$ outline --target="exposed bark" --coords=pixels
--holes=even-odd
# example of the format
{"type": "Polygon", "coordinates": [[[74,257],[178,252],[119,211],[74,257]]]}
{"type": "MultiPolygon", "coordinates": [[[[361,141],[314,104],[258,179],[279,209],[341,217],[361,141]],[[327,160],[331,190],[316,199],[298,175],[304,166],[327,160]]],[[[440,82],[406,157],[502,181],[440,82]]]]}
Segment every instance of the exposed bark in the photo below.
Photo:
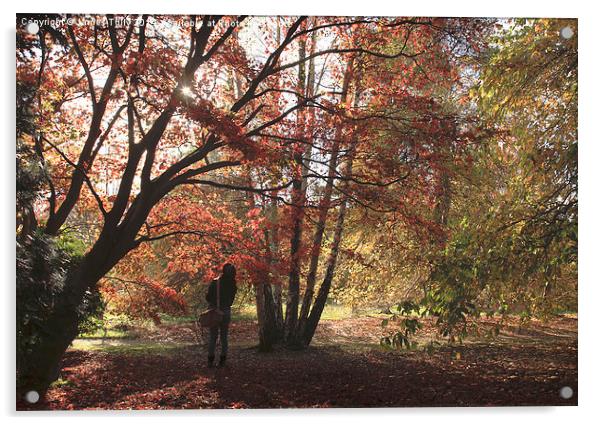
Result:
{"type": "MultiPolygon", "coordinates": [[[[326,270],[324,279],[321,285],[306,322],[304,328],[299,331],[302,332],[301,338],[301,342],[304,347],[310,344],[320,319],[328,297],[336,268],[343,233],[348,200],[348,189],[353,170],[353,166],[356,150],[356,140],[352,139],[352,145],[342,173],[343,177],[341,184],[341,199],[330,252],[326,264],[326,270]]],[[[353,103],[354,108],[358,106],[361,92],[361,75],[355,75],[355,87],[353,103]]],[[[350,60],[349,65],[348,85],[352,79],[351,71],[354,65],[350,60]]],[[[355,133],[351,135],[355,139],[355,133]]]]}
{"type": "Polygon", "coordinates": [[[269,232],[270,268],[272,292],[273,296],[275,321],[275,339],[278,341],[282,340],[284,333],[284,319],[282,297],[282,284],[278,282],[274,282],[273,276],[276,274],[276,266],[278,262],[279,246],[279,240],[277,224],[278,220],[278,199],[275,197],[271,199],[269,219],[272,226],[269,232]]]}
{"type": "Polygon", "coordinates": [[[451,180],[448,172],[443,171],[441,177],[441,192],[437,203],[435,209],[435,222],[443,226],[446,226],[448,222],[448,218],[451,201],[451,180]]]}
{"type": "MultiPolygon", "coordinates": [[[[264,203],[264,212],[271,224],[271,228],[266,228],[264,233],[265,241],[266,263],[270,266],[262,282],[256,286],[256,297],[259,333],[259,351],[270,351],[275,343],[279,342],[283,339],[284,325],[282,302],[282,289],[280,285],[273,282],[278,253],[278,238],[277,231],[278,209],[277,191],[266,206],[264,203]]],[[[235,76],[236,98],[240,96],[242,84],[237,74],[235,76]]],[[[246,123],[250,123],[264,105],[260,105],[247,119],[246,123]]],[[[278,22],[276,38],[277,44],[281,43],[280,26],[278,22]]]]}
{"type": "MultiPolygon", "coordinates": [[[[320,287],[314,303],[306,323],[303,333],[303,343],[306,347],[310,344],[325,306],[328,297],[335,271],[342,237],[347,206],[347,199],[345,195],[341,195],[343,198],[340,205],[331,248],[329,256],[327,261],[325,277],[320,287]]],[[[345,171],[345,175],[350,176],[353,162],[353,156],[351,156],[346,163],[345,171]]],[[[348,182],[343,182],[343,186],[347,186],[348,182]]]]}
{"type": "Polygon", "coordinates": [[[282,285],[278,283],[274,283],[272,286],[272,290],[274,302],[275,310],[275,317],[276,339],[277,341],[281,341],[284,336],[284,317],[283,306],[282,289],[282,285]]]}
{"type": "MultiPolygon", "coordinates": [[[[450,174],[451,170],[447,169],[443,169],[439,171],[440,190],[438,194],[437,201],[434,211],[434,221],[438,224],[443,227],[447,226],[452,194],[451,179],[450,174]]],[[[447,164],[448,168],[452,166],[452,160],[453,154],[448,148],[445,154],[448,159],[447,164]]],[[[452,133],[452,140],[456,141],[457,129],[454,122],[452,133]]]]}
{"type": "MultiPolygon", "coordinates": [[[[272,350],[273,345],[276,341],[276,326],[275,309],[271,286],[270,270],[266,270],[261,281],[255,285],[255,290],[256,306],[258,322],[259,351],[266,352],[272,350]]],[[[264,261],[268,264],[272,264],[272,252],[270,242],[270,230],[266,228],[264,231],[264,261]]],[[[255,203],[253,193],[246,192],[247,199],[250,208],[255,208],[255,203]]],[[[246,184],[250,187],[253,186],[251,177],[248,175],[246,184]]],[[[263,206],[265,214],[265,203],[263,206]]]]}
{"type": "MultiPolygon", "coordinates": [[[[433,210],[433,221],[440,226],[443,231],[436,241],[431,243],[431,249],[437,250],[447,243],[447,236],[445,232],[448,222],[449,212],[451,204],[451,179],[449,170],[440,170],[438,175],[440,185],[435,206],[433,210]]],[[[422,289],[424,298],[428,295],[429,288],[433,279],[434,262],[429,261],[429,270],[428,277],[422,283],[422,289]]],[[[453,132],[453,136],[454,140],[456,136],[456,128],[454,125],[453,132]]],[[[451,152],[447,151],[446,153],[451,159],[451,152]]]]}
{"type": "MultiPolygon", "coordinates": [[[[293,180],[293,228],[290,243],[290,267],[286,311],[284,337],[286,341],[294,339],[294,332],[296,328],[298,316],[300,281],[300,272],[301,260],[300,256],[302,229],[303,211],[301,191],[302,187],[302,180],[300,176],[293,180]]],[[[301,160],[300,155],[296,155],[295,163],[300,164],[301,160]]]]}
{"type": "MultiPolygon", "coordinates": [[[[339,154],[341,140],[343,136],[342,125],[337,128],[328,167],[328,174],[323,196],[320,201],[318,218],[310,252],[310,262],[307,280],[297,329],[297,333],[300,338],[302,337],[313,299],[322,242],[331,201],[339,154]]],[[[353,71],[353,59],[350,59],[347,64],[346,71],[344,77],[341,99],[343,105],[347,105],[349,87],[353,71]]]]}
{"type": "MultiPolygon", "coordinates": [[[[276,226],[272,228],[266,228],[264,231],[264,239],[265,263],[269,266],[261,282],[256,285],[255,289],[258,324],[259,350],[263,352],[271,350],[274,344],[282,340],[283,324],[281,294],[280,292],[276,298],[272,287],[280,289],[280,285],[273,285],[273,281],[274,269],[277,262],[277,243],[276,226]]],[[[277,200],[273,199],[268,205],[264,204],[264,212],[271,223],[275,225],[277,220],[277,200]]]]}
{"type": "MultiPolygon", "coordinates": [[[[304,94],[306,99],[313,99],[316,90],[315,83],[315,62],[313,58],[307,62],[308,71],[307,69],[307,81],[305,85],[305,92],[304,94]]],[[[310,170],[308,164],[310,163],[312,152],[312,145],[311,141],[311,135],[303,155],[303,161],[304,165],[303,170],[302,187],[302,191],[305,195],[307,192],[308,177],[310,170]]],[[[313,122],[314,111],[313,108],[306,112],[309,117],[305,117],[303,127],[311,126],[313,122]]],[[[311,38],[310,55],[314,53],[316,48],[317,36],[314,31],[311,38]]],[[[302,48],[305,48],[304,43],[302,48]]]]}
{"type": "Polygon", "coordinates": [[[275,315],[273,297],[270,284],[267,275],[266,279],[256,285],[255,289],[258,320],[259,346],[259,351],[265,352],[267,351],[271,351],[275,342],[277,342],[277,338],[275,322],[275,315]]]}
{"type": "MultiPolygon", "coordinates": [[[[300,255],[303,220],[303,210],[305,202],[303,175],[303,169],[304,153],[294,145],[293,159],[294,163],[292,190],[292,202],[293,206],[292,211],[292,233],[290,241],[290,264],[288,290],[284,335],[285,341],[290,344],[295,344],[295,333],[297,325],[298,317],[300,282],[300,274],[301,260],[300,255]]],[[[299,56],[300,62],[298,74],[298,91],[303,94],[306,89],[305,55],[306,43],[302,38],[299,43],[299,56]]],[[[300,109],[297,113],[297,133],[300,138],[304,138],[304,116],[300,109]]]]}

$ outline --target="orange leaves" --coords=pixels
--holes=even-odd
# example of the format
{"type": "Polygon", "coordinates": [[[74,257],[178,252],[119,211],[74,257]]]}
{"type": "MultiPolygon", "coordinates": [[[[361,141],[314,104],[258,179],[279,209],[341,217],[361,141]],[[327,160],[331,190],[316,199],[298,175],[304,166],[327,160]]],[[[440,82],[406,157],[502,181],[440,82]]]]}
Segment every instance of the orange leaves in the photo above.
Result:
{"type": "Polygon", "coordinates": [[[185,107],[186,114],[191,119],[199,123],[209,131],[216,134],[230,146],[242,153],[244,158],[248,160],[254,159],[256,154],[256,150],[253,142],[246,137],[244,129],[239,125],[235,121],[231,115],[219,108],[217,108],[209,101],[201,98],[196,100],[193,105],[185,107]]]}
{"type": "Polygon", "coordinates": [[[261,209],[259,208],[254,208],[250,210],[249,210],[246,215],[248,219],[254,219],[258,217],[261,213],[261,209]]]}
{"type": "Polygon", "coordinates": [[[137,73],[143,72],[146,64],[142,61],[138,52],[131,52],[127,59],[124,67],[124,71],[129,75],[137,73]]]}
{"type": "MultiPolygon", "coordinates": [[[[188,287],[202,284],[225,261],[234,261],[247,281],[257,282],[278,267],[267,268],[271,259],[284,264],[282,249],[269,247],[291,236],[291,219],[313,214],[310,208],[290,210],[282,204],[319,203],[327,179],[334,183],[336,203],[327,202],[333,211],[347,195],[363,207],[388,209],[403,205],[408,209],[405,219],[410,226],[429,227],[417,212],[430,206],[447,150],[456,147],[455,127],[444,118],[453,114],[453,94],[447,94],[458,73],[445,44],[437,43],[436,29],[427,22],[397,22],[397,18],[313,17],[295,29],[296,18],[252,18],[251,31],[222,39],[226,28],[217,29],[205,42],[199,38],[189,55],[191,36],[200,35],[175,24],[179,18],[163,16],[150,23],[144,36],[136,30],[124,52],[111,52],[111,41],[106,26],[97,31],[76,26],[76,38],[83,51],[83,62],[70,49],[49,59],[39,93],[43,100],[39,108],[46,136],[64,150],[69,162],[51,150],[47,156],[59,201],[68,188],[72,162],[80,158],[87,135],[102,129],[103,144],[97,143],[85,150],[95,150],[94,157],[84,158],[86,170],[101,198],[112,203],[124,176],[128,157],[136,174],[132,179],[130,222],[142,224],[136,237],[153,241],[139,246],[115,267],[115,275],[125,281],[115,285],[110,295],[121,298],[123,306],[154,318],[158,311],[182,304],[176,295],[188,287]],[[237,164],[198,177],[226,187],[252,186],[262,188],[282,184],[278,192],[265,192],[263,197],[242,191],[191,188],[188,170],[204,171],[205,164],[237,164]],[[142,187],[162,186],[159,174],[183,159],[182,168],[174,167],[175,182],[187,185],[169,193],[146,194],[142,187]],[[98,98],[105,84],[106,114],[99,118],[90,113],[90,98],[98,98]],[[291,195],[290,178],[306,178],[307,196],[291,195]],[[143,201],[158,202],[148,216],[135,216],[141,189],[143,201]],[[271,206],[264,200],[278,196],[276,220],[266,219],[271,206]],[[341,176],[342,165],[353,158],[352,176],[341,176]],[[140,149],[141,157],[134,156],[130,136],[140,149]],[[109,76],[116,65],[121,69],[114,82],[109,76]],[[389,183],[409,173],[403,185],[389,183]],[[276,241],[269,241],[269,233],[280,233],[276,241]],[[300,46],[307,61],[298,62],[300,46]],[[200,56],[193,50],[206,46],[200,56]],[[144,174],[150,169],[150,185],[144,174]],[[328,178],[329,168],[338,171],[328,178]]],[[[34,83],[39,59],[17,66],[19,81],[34,83]]],[[[77,205],[88,211],[94,200],[84,188],[77,205]]],[[[441,20],[436,27],[446,27],[448,20],[441,20]]],[[[306,254],[303,240],[298,255],[306,254]]]]}

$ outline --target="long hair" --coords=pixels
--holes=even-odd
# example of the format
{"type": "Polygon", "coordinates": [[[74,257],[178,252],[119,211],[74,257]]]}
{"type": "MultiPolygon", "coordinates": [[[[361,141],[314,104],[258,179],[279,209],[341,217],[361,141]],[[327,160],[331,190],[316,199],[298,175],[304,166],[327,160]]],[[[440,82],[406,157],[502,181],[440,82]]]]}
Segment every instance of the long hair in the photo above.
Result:
{"type": "Polygon", "coordinates": [[[236,286],[236,270],[234,266],[230,263],[225,263],[222,270],[222,276],[221,274],[220,280],[222,283],[226,283],[232,286],[236,286]]]}

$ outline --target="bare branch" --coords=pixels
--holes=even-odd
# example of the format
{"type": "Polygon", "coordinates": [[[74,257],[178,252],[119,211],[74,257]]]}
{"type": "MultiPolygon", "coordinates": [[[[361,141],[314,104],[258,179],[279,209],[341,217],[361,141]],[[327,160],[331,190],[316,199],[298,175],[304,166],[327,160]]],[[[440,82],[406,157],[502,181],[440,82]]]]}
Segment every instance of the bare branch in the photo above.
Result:
{"type": "Polygon", "coordinates": [[[188,231],[176,231],[170,232],[156,236],[142,236],[135,240],[135,244],[139,244],[143,242],[155,241],[163,239],[170,237],[184,235],[195,235],[201,237],[207,236],[207,233],[193,230],[188,231]]]}
{"type": "Polygon", "coordinates": [[[69,165],[75,169],[79,170],[83,176],[85,182],[89,189],[93,195],[103,216],[106,217],[107,213],[102,200],[98,194],[95,190],[91,181],[85,170],[80,166],[69,159],[57,146],[47,139],[48,138],[43,137],[43,140],[59,153],[59,154],[69,165]]]}
{"type": "Polygon", "coordinates": [[[301,60],[295,61],[278,67],[271,70],[270,75],[275,74],[289,68],[294,67],[313,58],[329,54],[359,53],[388,59],[392,59],[400,57],[410,58],[414,58],[424,53],[423,52],[412,54],[408,54],[404,52],[405,48],[395,54],[388,54],[369,50],[361,48],[334,48],[332,49],[326,49],[307,56],[301,60]]]}
{"type": "Polygon", "coordinates": [[[227,183],[222,183],[209,180],[197,179],[187,179],[181,184],[193,184],[206,185],[221,188],[246,192],[263,194],[269,192],[277,192],[291,186],[293,181],[291,180],[286,183],[276,186],[265,188],[260,188],[247,186],[243,186],[235,185],[227,183]]]}
{"type": "Polygon", "coordinates": [[[87,63],[83,54],[80,48],[73,30],[73,26],[68,26],[68,32],[71,39],[79,61],[84,71],[87,81],[88,85],[88,89],[90,93],[92,101],[93,108],[95,108],[97,103],[96,97],[93,80],[88,63],[87,63]]]}
{"type": "Polygon", "coordinates": [[[244,21],[247,17],[246,15],[242,15],[237,18],[237,25],[230,25],[224,33],[214,44],[207,52],[202,59],[203,62],[209,59],[230,36],[240,23],[244,21]]]}

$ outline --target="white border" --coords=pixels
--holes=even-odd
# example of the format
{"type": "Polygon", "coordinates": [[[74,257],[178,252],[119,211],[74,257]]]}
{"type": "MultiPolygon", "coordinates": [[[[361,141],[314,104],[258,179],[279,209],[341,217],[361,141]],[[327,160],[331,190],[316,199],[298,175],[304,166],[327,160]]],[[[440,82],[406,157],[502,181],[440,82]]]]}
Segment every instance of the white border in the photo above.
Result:
{"type": "Polygon", "coordinates": [[[0,115],[4,137],[1,143],[3,161],[1,181],[3,198],[1,245],[5,274],[2,280],[5,343],[2,352],[3,362],[1,412],[15,422],[78,423],[84,419],[94,424],[106,424],[106,420],[123,422],[138,418],[150,423],[162,423],[168,418],[191,421],[263,423],[267,420],[284,421],[288,424],[305,424],[316,421],[342,421],[363,424],[370,420],[419,423],[505,424],[541,420],[551,424],[586,423],[596,417],[601,380],[600,369],[601,355],[600,332],[602,271],[597,257],[602,239],[599,225],[601,218],[600,200],[602,193],[599,188],[602,153],[599,129],[594,126],[602,121],[600,104],[602,97],[598,75],[600,71],[600,11],[590,2],[548,0],[539,2],[520,0],[506,0],[493,2],[448,0],[406,1],[303,0],[295,2],[284,2],[276,0],[232,0],[171,2],[155,0],[128,2],[121,0],[105,0],[92,3],[79,0],[29,0],[2,5],[3,37],[3,98],[0,115]],[[15,17],[16,12],[149,13],[208,13],[268,15],[341,15],[468,16],[575,17],[579,18],[579,133],[581,140],[579,151],[580,230],[579,235],[579,407],[551,408],[461,408],[357,409],[218,411],[133,412],[120,414],[112,412],[40,413],[14,413],[14,214],[15,176],[14,135],[14,39],[15,17]]]}
{"type": "Polygon", "coordinates": [[[475,0],[453,1],[437,0],[406,2],[397,2],[382,0],[361,1],[353,0],[306,0],[291,2],[284,2],[277,0],[236,0],[192,2],[169,2],[158,0],[145,0],[137,2],[126,2],[119,0],[107,0],[92,2],[84,2],[80,0],[57,0],[53,1],[32,0],[11,5],[18,12],[41,12],[56,13],[61,12],[102,13],[157,13],[176,14],[207,13],[264,15],[295,15],[304,14],[319,15],[410,16],[415,16],[522,17],[576,17],[588,9],[580,5],[578,1],[572,3],[555,0],[542,1],[508,0],[493,2],[484,2],[475,0]]]}

